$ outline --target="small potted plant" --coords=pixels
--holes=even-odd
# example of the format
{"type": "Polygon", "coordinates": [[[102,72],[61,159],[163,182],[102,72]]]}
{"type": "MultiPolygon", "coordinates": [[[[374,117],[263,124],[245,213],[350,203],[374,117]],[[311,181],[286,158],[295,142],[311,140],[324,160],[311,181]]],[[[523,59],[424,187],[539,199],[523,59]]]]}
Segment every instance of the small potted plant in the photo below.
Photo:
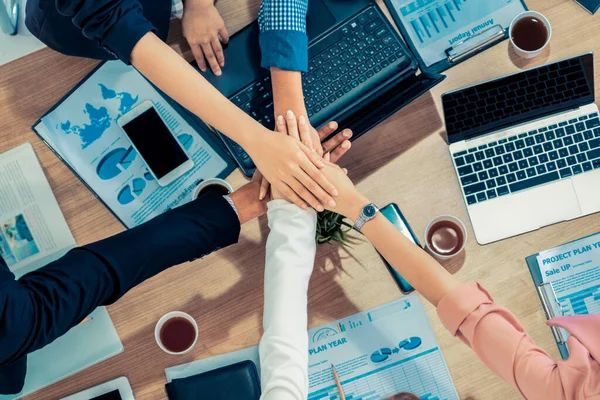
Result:
{"type": "Polygon", "coordinates": [[[328,243],[332,241],[339,243],[344,246],[348,246],[349,244],[346,234],[351,231],[353,226],[346,221],[344,216],[331,211],[324,211],[319,213],[318,213],[316,233],[316,240],[318,244],[328,243]]]}

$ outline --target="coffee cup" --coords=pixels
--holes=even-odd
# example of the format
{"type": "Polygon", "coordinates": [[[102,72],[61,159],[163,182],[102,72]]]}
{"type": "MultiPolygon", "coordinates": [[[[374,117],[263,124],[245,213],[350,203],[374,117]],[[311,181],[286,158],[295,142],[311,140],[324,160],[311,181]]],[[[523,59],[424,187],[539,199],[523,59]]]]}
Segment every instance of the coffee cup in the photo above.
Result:
{"type": "Polygon", "coordinates": [[[166,314],[160,318],[155,327],[155,339],[159,347],[168,354],[179,355],[188,353],[196,344],[198,337],[198,327],[196,322],[189,314],[179,311],[174,311],[166,314]]]}
{"type": "Polygon", "coordinates": [[[448,260],[460,254],[465,248],[467,240],[467,233],[465,225],[458,218],[448,215],[443,215],[435,218],[428,224],[425,230],[425,247],[428,252],[436,258],[440,260],[448,260]]]}
{"type": "Polygon", "coordinates": [[[234,190],[230,184],[224,180],[217,178],[210,178],[199,183],[194,190],[192,194],[192,199],[194,200],[209,191],[214,190],[223,195],[231,194],[234,190]]]}
{"type": "Polygon", "coordinates": [[[551,24],[545,16],[540,13],[533,11],[527,11],[516,16],[511,23],[509,29],[509,36],[513,47],[516,53],[521,57],[527,59],[533,58],[540,54],[543,49],[549,44],[552,34],[551,24]]]}

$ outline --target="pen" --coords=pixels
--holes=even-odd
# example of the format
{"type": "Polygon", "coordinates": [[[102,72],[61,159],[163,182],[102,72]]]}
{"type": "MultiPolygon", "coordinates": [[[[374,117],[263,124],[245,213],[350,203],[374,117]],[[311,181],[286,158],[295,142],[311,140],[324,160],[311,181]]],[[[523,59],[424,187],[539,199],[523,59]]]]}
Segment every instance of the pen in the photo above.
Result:
{"type": "Polygon", "coordinates": [[[333,364],[331,364],[331,366],[334,377],[340,396],[340,400],[346,400],[345,397],[344,393],[339,377],[335,368],[333,364]]]}

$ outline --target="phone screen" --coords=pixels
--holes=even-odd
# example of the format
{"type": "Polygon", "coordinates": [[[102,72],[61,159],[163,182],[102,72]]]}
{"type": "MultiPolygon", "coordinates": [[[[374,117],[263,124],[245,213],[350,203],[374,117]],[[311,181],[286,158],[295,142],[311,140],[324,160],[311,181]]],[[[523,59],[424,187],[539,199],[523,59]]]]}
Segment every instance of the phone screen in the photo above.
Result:
{"type": "Polygon", "coordinates": [[[599,8],[600,10],[600,0],[575,0],[586,9],[592,13],[595,13],[599,8]]]}
{"type": "Polygon", "coordinates": [[[110,392],[96,397],[95,397],[89,400],[122,400],[119,390],[114,390],[110,392]]]}
{"type": "Polygon", "coordinates": [[[163,121],[153,106],[131,121],[124,125],[123,129],[156,177],[158,179],[162,178],[188,160],[188,157],[163,121]]]}
{"type": "MultiPolygon", "coordinates": [[[[420,246],[414,234],[406,222],[397,205],[392,203],[380,210],[383,216],[387,218],[405,237],[418,246],[420,246]]],[[[387,266],[394,279],[403,293],[409,293],[415,290],[384,258],[384,260],[387,266]]]]}

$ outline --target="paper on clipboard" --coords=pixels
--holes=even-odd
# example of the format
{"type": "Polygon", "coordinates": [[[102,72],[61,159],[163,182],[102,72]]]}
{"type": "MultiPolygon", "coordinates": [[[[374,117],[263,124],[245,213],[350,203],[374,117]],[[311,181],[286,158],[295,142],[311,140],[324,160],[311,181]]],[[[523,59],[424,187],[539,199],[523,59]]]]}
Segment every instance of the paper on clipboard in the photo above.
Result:
{"type": "Polygon", "coordinates": [[[392,5],[426,66],[430,66],[448,58],[446,51],[461,42],[495,26],[508,27],[516,15],[526,10],[520,0],[391,0],[392,5]]]}

